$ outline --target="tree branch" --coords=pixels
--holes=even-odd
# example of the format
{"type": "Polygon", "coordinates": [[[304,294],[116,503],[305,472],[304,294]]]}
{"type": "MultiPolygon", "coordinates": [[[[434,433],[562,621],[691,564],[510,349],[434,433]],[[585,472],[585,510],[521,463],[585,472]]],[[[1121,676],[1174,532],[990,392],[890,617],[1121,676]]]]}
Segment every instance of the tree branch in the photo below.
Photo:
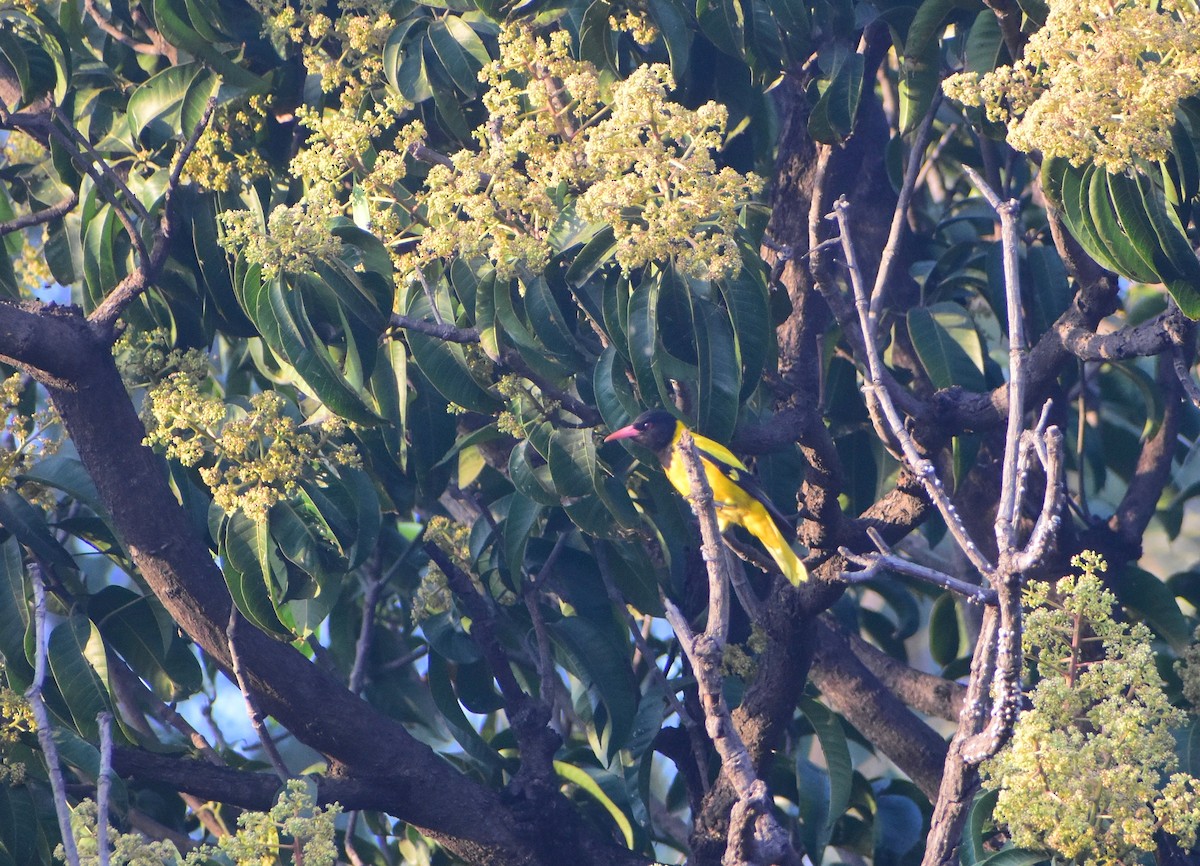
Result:
{"type": "Polygon", "coordinates": [[[25,214],[8,221],[0,222],[0,237],[34,226],[43,224],[63,216],[76,206],[79,200],[77,193],[72,189],[64,199],[56,204],[38,211],[25,214]]]}
{"type": "Polygon", "coordinates": [[[862,663],[842,634],[819,619],[818,649],[810,675],[812,682],[820,689],[823,702],[846,719],[917,784],[932,802],[937,795],[948,746],[941,736],[918,717],[862,663]]]}

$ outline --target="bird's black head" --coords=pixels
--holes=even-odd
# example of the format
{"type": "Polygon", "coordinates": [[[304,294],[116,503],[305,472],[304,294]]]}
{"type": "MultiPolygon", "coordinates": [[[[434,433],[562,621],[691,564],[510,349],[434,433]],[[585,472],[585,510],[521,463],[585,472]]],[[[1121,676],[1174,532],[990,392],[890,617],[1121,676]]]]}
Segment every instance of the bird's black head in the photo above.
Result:
{"type": "Polygon", "coordinates": [[[671,413],[662,409],[652,409],[641,414],[629,425],[613,432],[603,441],[607,442],[623,439],[629,439],[655,452],[661,452],[670,445],[675,435],[677,420],[671,413]]]}

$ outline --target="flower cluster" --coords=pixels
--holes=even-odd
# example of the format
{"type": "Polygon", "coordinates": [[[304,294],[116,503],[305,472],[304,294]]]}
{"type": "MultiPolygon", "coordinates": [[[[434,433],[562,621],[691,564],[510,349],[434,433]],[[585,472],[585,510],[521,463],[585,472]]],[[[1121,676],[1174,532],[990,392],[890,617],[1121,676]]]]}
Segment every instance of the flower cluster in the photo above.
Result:
{"type": "Polygon", "coordinates": [[[617,242],[616,259],[627,270],[670,259],[685,273],[706,278],[720,278],[741,266],[733,237],[739,207],[760,188],[760,181],[727,168],[718,171],[711,153],[723,145],[726,111],[713,102],[692,111],[668,100],[670,72],[664,64],[645,65],[614,86],[605,104],[600,103],[601,82],[595,67],[569,58],[569,36],[560,30],[541,40],[525,27],[513,25],[502,31],[499,59],[486,66],[479,77],[490,87],[484,99],[490,119],[475,132],[479,151],[462,150],[431,171],[420,199],[430,226],[421,239],[420,254],[424,260],[454,256],[490,258],[503,278],[522,268],[538,273],[552,256],[551,231],[567,214],[573,200],[577,218],[611,225],[617,242]]]}
{"type": "MultiPolygon", "coordinates": [[[[202,845],[183,857],[171,841],[151,841],[137,833],[119,833],[111,826],[106,829],[109,839],[109,862],[114,866],[202,866],[215,861],[248,864],[281,863],[281,851],[297,842],[301,846],[295,857],[309,866],[332,866],[336,861],[335,822],[342,809],[338,804],[317,808],[304,780],[293,779],[288,782],[275,805],[267,812],[242,812],[238,818],[238,832],[221,837],[217,845],[202,845]]],[[[77,842],[80,866],[97,866],[99,860],[97,823],[99,809],[94,801],[86,798],[71,810],[71,825],[77,842]]],[[[59,845],[54,855],[65,863],[65,850],[59,845]]]]}
{"type": "MultiPolygon", "coordinates": [[[[24,734],[36,731],[36,724],[31,707],[25,698],[11,689],[5,687],[0,689],[0,751],[6,752],[12,747],[17,745],[24,734]]],[[[0,760],[0,784],[17,785],[22,783],[26,776],[26,765],[13,759],[6,753],[0,760]]]]}
{"type": "MultiPolygon", "coordinates": [[[[412,599],[412,617],[414,626],[427,618],[449,612],[454,606],[454,597],[449,587],[447,577],[439,566],[431,562],[422,576],[421,581],[412,599]]],[[[453,521],[443,516],[437,515],[430,518],[425,529],[424,538],[434,543],[451,558],[455,565],[469,574],[473,573],[470,563],[470,529],[464,525],[453,521]]]]}
{"type": "Polygon", "coordinates": [[[300,852],[305,866],[333,866],[337,858],[335,842],[335,820],[342,810],[338,803],[322,808],[316,806],[303,780],[291,779],[275,804],[268,812],[244,812],[238,818],[238,833],[221,838],[217,849],[237,863],[277,863],[283,846],[292,847],[285,839],[300,842],[300,852]]]}
{"type": "Polygon", "coordinates": [[[1007,825],[1015,846],[1053,851],[1065,859],[1092,866],[1127,863],[1156,848],[1154,834],[1159,827],[1179,838],[1185,848],[1194,844],[1199,817],[1200,785],[1192,776],[1172,772],[1178,764],[1171,729],[1182,723],[1183,714],[1168,702],[1155,666],[1149,630],[1142,624],[1127,625],[1112,618],[1115,599],[1096,576],[1104,562],[1093,553],[1072,560],[1084,574],[1049,583],[1033,584],[1026,592],[1026,604],[1033,608],[1026,618],[1024,648],[1041,678],[1031,694],[1032,708],[1021,715],[1009,744],[981,768],[985,784],[1000,791],[994,813],[997,822],[1007,825]]]}
{"type": "Polygon", "coordinates": [[[1191,705],[1193,713],[1200,713],[1200,627],[1193,633],[1193,641],[1184,651],[1175,666],[1177,673],[1180,677],[1184,699],[1191,705]]]}
{"type": "MultiPolygon", "coordinates": [[[[11,258],[17,285],[28,291],[44,288],[54,281],[43,249],[47,232],[46,226],[42,225],[22,231],[17,236],[22,244],[20,252],[11,258]]],[[[34,138],[20,131],[14,130],[8,132],[0,149],[0,166],[7,168],[28,164],[35,165],[42,163],[49,157],[49,150],[34,138]]]]}
{"type": "Polygon", "coordinates": [[[322,186],[322,194],[314,194],[293,205],[278,205],[268,216],[265,231],[256,214],[251,211],[227,211],[219,215],[223,231],[221,244],[228,252],[244,254],[247,262],[261,266],[264,279],[270,280],[286,272],[298,273],[312,270],[320,260],[336,257],[341,250],[341,241],[329,231],[329,221],[340,214],[342,205],[322,186]]]}
{"type": "Polygon", "coordinates": [[[623,16],[609,15],[609,26],[614,30],[620,32],[628,32],[639,45],[646,46],[653,44],[660,34],[647,9],[631,9],[625,9],[623,16]]]}
{"type": "Polygon", "coordinates": [[[120,373],[127,386],[132,388],[151,385],[160,381],[173,373],[180,372],[197,381],[205,377],[209,369],[209,358],[206,352],[198,349],[180,349],[172,347],[170,336],[165,329],[159,328],[148,331],[126,330],[114,346],[113,350],[120,373]]]}
{"type": "Polygon", "coordinates": [[[1018,149],[1065,157],[1076,166],[1091,162],[1117,174],[1143,160],[1162,160],[1168,148],[1177,102],[1200,91],[1200,20],[1188,0],[1087,0],[1051,0],[1047,24],[1030,38],[1021,61],[986,74],[962,73],[943,82],[946,94],[965,104],[985,106],[988,118],[1009,125],[1008,141],[1018,149]]]}
{"type": "Polygon", "coordinates": [[[332,15],[327,5],[313,0],[300,0],[297,8],[288,0],[250,0],[264,20],[264,32],[282,53],[289,46],[298,46],[308,74],[314,76],[326,94],[341,90],[342,104],[356,106],[362,103],[364,96],[383,80],[382,50],[396,22],[390,13],[395,5],[382,0],[339,0],[332,15]]]}
{"type": "Polygon", "coordinates": [[[205,189],[217,191],[230,191],[268,175],[269,167],[257,148],[265,136],[269,108],[267,96],[256,95],[219,106],[184,166],[183,178],[205,189]]]}
{"type": "Polygon", "coordinates": [[[22,375],[18,373],[0,382],[0,463],[0,487],[12,484],[18,476],[41,458],[54,453],[58,446],[58,440],[48,435],[50,429],[57,421],[57,415],[50,409],[41,409],[30,412],[22,407],[24,387],[22,375]]]}
{"type": "Polygon", "coordinates": [[[217,397],[202,393],[197,380],[183,373],[175,373],[148,392],[143,411],[148,432],[146,444],[163,448],[166,455],[189,467],[199,467],[200,478],[210,487],[216,504],[227,512],[240,510],[253,519],[265,519],[271,506],[293,495],[300,480],[314,477],[337,466],[357,466],[361,461],[353,445],[333,442],[346,430],[340,419],[332,418],[320,425],[319,436],[299,430],[294,419],[286,413],[285,400],[275,391],[252,395],[248,408],[226,404],[217,397]]]}

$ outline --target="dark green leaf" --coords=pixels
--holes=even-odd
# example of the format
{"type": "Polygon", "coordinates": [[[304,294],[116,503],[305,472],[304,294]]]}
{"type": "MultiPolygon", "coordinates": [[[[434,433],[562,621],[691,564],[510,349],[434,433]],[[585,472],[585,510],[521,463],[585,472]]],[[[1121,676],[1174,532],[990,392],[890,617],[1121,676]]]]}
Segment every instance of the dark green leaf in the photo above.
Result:
{"type": "Polygon", "coordinates": [[[743,57],[745,53],[745,17],[742,3],[738,0],[697,0],[696,14],[701,30],[720,50],[734,57],[743,57]]]}
{"type": "Polygon", "coordinates": [[[827,822],[823,832],[823,838],[828,839],[834,824],[848,808],[853,784],[853,766],[846,737],[840,718],[815,699],[805,697],[800,700],[800,708],[814,729],[829,771],[830,783],[830,798],[827,822]]]}
{"type": "Polygon", "coordinates": [[[610,758],[626,745],[632,732],[638,704],[638,693],[629,662],[629,647],[625,641],[616,642],[612,634],[580,616],[571,616],[546,625],[556,649],[561,655],[561,662],[577,676],[589,690],[594,690],[607,709],[608,725],[605,733],[607,741],[607,753],[610,758]]]}
{"type": "Polygon", "coordinates": [[[428,31],[428,37],[434,51],[456,86],[469,97],[475,96],[479,70],[491,60],[485,47],[470,25],[456,15],[449,15],[430,24],[428,31]]]}
{"type": "Polygon", "coordinates": [[[32,506],[13,489],[0,491],[0,525],[37,556],[53,566],[71,571],[77,570],[74,559],[55,537],[47,525],[42,511],[32,506]]]}
{"type": "Polygon", "coordinates": [[[98,736],[97,714],[110,710],[106,694],[107,662],[100,634],[84,616],[74,615],[53,629],[49,639],[47,657],[55,680],[70,712],[76,728],[84,739],[95,740],[98,736]]]}
{"type": "Polygon", "coordinates": [[[429,656],[429,675],[427,679],[432,697],[441,719],[464,752],[488,772],[495,772],[504,769],[505,762],[496,751],[480,734],[467,718],[460,705],[452,684],[454,678],[450,664],[438,653],[429,656]]]}
{"type": "Polygon", "coordinates": [[[972,391],[983,392],[986,388],[982,367],[984,355],[982,343],[970,315],[961,306],[951,303],[941,303],[930,306],[910,309],[906,317],[910,339],[932,384],[939,389],[958,385],[972,391]]]}
{"type": "Polygon", "coordinates": [[[992,823],[991,817],[998,795],[998,790],[989,790],[977,794],[969,810],[967,820],[963,828],[962,842],[960,852],[963,866],[976,866],[987,858],[989,852],[985,845],[985,831],[992,823]]]}
{"type": "Polygon", "coordinates": [[[815,140],[825,144],[838,144],[850,135],[853,130],[862,93],[865,60],[861,54],[842,48],[837,54],[828,79],[817,84],[820,94],[810,116],[808,126],[810,133],[815,140]]]}

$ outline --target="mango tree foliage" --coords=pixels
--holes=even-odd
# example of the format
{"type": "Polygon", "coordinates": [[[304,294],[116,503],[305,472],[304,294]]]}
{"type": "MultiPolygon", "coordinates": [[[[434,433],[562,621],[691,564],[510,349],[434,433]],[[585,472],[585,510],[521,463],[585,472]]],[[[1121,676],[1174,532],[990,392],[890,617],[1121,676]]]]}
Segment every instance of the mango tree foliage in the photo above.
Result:
{"type": "MultiPolygon", "coordinates": [[[[107,804],[118,856],[189,862],[241,858],[360,863],[587,864],[826,862],[1042,862],[1056,839],[1003,823],[1025,810],[1000,762],[984,771],[956,759],[945,738],[986,713],[990,692],[967,693],[969,670],[989,665],[980,604],[887,570],[847,581],[863,556],[887,551],[978,584],[921,480],[936,474],[972,538],[992,538],[1009,410],[1011,309],[1028,337],[1021,417],[1065,430],[1066,506],[1053,525],[1053,550],[1023,576],[1034,583],[1063,577],[1080,551],[1137,628],[1119,633],[1146,681],[1144,745],[1137,797],[1174,816],[1194,811],[1197,731],[1179,708],[1198,695],[1193,632],[1200,581],[1182,553],[1159,575],[1139,565],[1150,526],[1179,537],[1200,484],[1194,318],[1199,314],[1200,75],[1192,4],[803,0],[296,0],[6,0],[0,10],[0,237],[0,407],[7,422],[0,448],[0,865],[50,862],[60,838],[45,739],[55,744],[81,852],[97,852],[97,780],[111,759],[107,804]],[[744,593],[733,605],[719,691],[787,845],[769,852],[748,833],[711,704],[664,614],[704,627],[708,589],[695,518],[647,452],[602,438],[650,407],[670,407],[692,428],[747,457],[765,491],[794,522],[812,579],[797,589],[761,566],[749,536],[735,538],[744,593]],[[1019,305],[1009,307],[998,221],[967,170],[1020,207],[1019,305]],[[265,738],[193,727],[209,704],[241,714],[243,695],[265,738]],[[874,386],[887,389],[924,464],[904,464],[874,386]],[[38,683],[49,721],[40,732],[22,695],[38,683]],[[860,318],[851,277],[878,287],[860,318]],[[867,346],[880,350],[887,381],[872,382],[867,346]],[[100,744],[105,712],[113,716],[112,746],[100,744]]],[[[1092,669],[1078,712],[1116,723],[1091,622],[1111,625],[1106,597],[1055,637],[1074,671],[1092,669]]],[[[1196,822],[1118,833],[1094,810],[1063,809],[1088,832],[1163,863],[1182,855],[1196,822]]],[[[1037,782],[1036,730],[1028,727],[1003,759],[1037,782]]],[[[1026,450],[1022,484],[1037,499],[1056,483],[1026,450]]],[[[1045,738],[1079,743],[1092,733],[1065,720],[1045,738]]],[[[1056,779],[1093,778],[1057,761],[1056,779]]]]}

